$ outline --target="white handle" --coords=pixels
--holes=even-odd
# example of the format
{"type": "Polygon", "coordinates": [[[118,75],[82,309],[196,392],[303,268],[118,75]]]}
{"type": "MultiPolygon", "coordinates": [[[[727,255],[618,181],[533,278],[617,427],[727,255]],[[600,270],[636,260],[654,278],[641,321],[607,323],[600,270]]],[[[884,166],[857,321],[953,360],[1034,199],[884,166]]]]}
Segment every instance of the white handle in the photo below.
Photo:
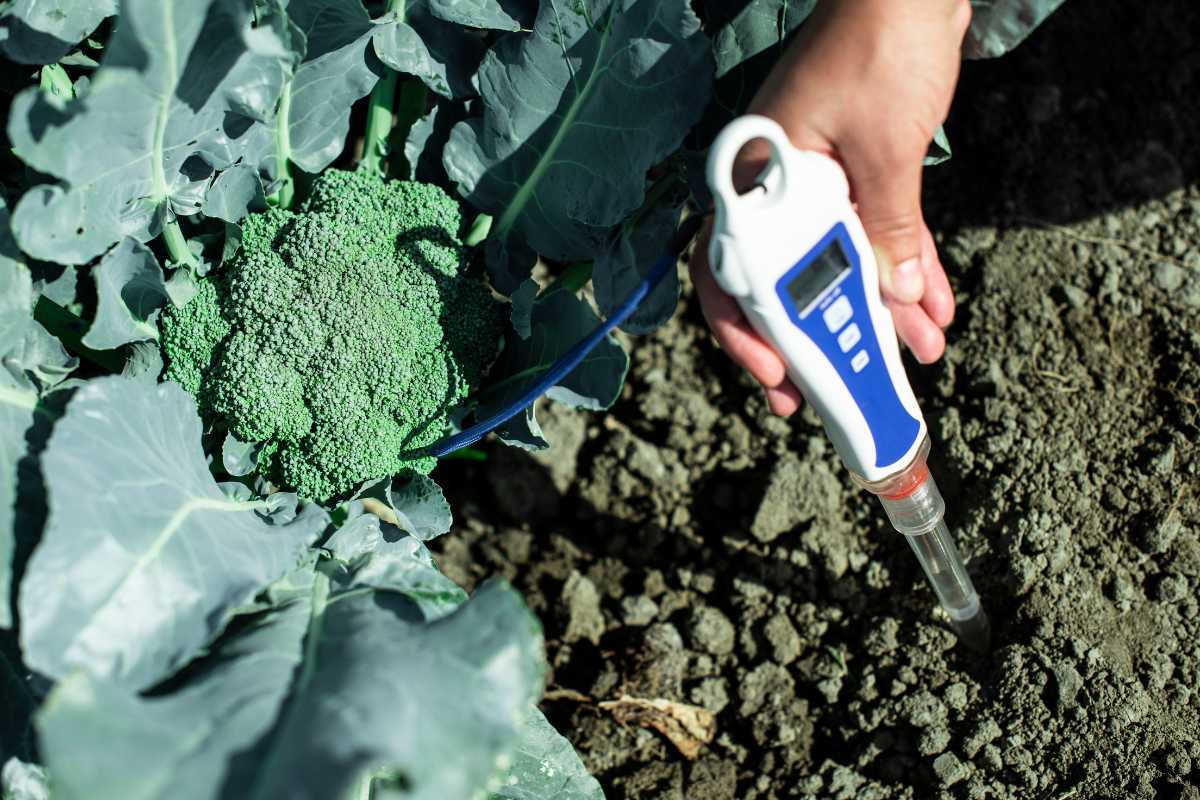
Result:
{"type": "Polygon", "coordinates": [[[733,184],[732,176],[733,166],[739,152],[748,142],[761,138],[768,142],[770,149],[770,159],[762,175],[779,174],[779,184],[768,187],[769,203],[786,197],[788,188],[787,161],[785,154],[794,149],[782,127],[772,119],[758,115],[745,115],[728,124],[718,136],[711,147],[707,164],[707,180],[713,191],[718,220],[724,215],[732,213],[740,197],[733,184]]]}

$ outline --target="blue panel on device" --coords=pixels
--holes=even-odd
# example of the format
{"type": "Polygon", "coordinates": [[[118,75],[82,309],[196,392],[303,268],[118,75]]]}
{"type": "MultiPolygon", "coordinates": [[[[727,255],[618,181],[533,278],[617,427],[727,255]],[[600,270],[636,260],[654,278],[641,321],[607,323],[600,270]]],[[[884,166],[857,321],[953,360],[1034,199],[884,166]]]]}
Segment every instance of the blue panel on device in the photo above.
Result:
{"type": "Polygon", "coordinates": [[[902,458],[913,446],[920,432],[920,424],[902,405],[887,369],[869,314],[859,256],[844,225],[839,222],[777,282],[776,291],[791,319],[819,348],[834,367],[862,412],[875,443],[877,467],[887,467],[902,458]]]}

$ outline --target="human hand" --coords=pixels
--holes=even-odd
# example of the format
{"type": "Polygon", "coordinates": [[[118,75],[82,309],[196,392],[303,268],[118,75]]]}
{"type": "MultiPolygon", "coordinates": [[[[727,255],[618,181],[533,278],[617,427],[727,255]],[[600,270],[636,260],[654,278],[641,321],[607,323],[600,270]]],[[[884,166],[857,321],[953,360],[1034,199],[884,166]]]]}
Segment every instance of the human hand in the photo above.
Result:
{"type": "MultiPolygon", "coordinates": [[[[968,0],[825,0],[818,8],[765,82],[747,110],[779,121],[795,146],[835,157],[847,172],[852,199],[877,255],[882,296],[892,313],[898,335],[922,364],[940,359],[946,345],[942,329],[953,320],[954,298],[920,207],[922,164],[931,139],[948,112],[958,75],[961,43],[971,17],[968,0]]],[[[722,348],[764,387],[771,412],[787,417],[799,407],[802,395],[786,376],[785,365],[773,348],[752,329],[735,300],[720,290],[707,265],[708,228],[701,236],[690,268],[705,318],[722,348]]],[[[744,147],[735,165],[734,185],[747,187],[765,166],[769,153],[766,143],[758,139],[744,147]]]]}

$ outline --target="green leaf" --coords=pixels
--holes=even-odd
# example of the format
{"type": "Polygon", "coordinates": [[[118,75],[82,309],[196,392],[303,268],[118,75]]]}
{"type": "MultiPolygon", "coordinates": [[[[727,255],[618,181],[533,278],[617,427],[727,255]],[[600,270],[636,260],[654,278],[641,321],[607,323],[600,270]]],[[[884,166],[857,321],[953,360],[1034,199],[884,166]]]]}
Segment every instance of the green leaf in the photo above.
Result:
{"type": "Polygon", "coordinates": [[[386,501],[396,516],[396,526],[420,541],[428,541],[449,531],[452,525],[452,514],[450,506],[438,484],[426,475],[415,474],[410,477],[393,479],[387,487],[386,501]]]}
{"type": "Polygon", "coordinates": [[[257,458],[262,446],[262,442],[241,442],[231,433],[227,433],[221,451],[222,466],[230,476],[241,477],[249,474],[257,468],[257,458]]]}
{"type": "Polygon", "coordinates": [[[44,769],[40,765],[24,762],[14,756],[4,763],[0,776],[0,789],[3,793],[4,800],[50,800],[50,789],[48,777],[44,769]]]}
{"type": "MultiPolygon", "coordinates": [[[[749,103],[777,62],[784,46],[812,11],[816,0],[750,0],[744,3],[730,3],[717,0],[704,0],[706,25],[713,35],[713,50],[718,78],[714,87],[713,100],[689,141],[693,148],[703,150],[729,121],[744,113],[749,103]]],[[[699,167],[689,179],[695,196],[702,201],[709,192],[703,178],[703,152],[699,167]]]]}
{"type": "MultiPolygon", "coordinates": [[[[590,306],[571,292],[562,289],[544,292],[534,300],[529,311],[517,308],[517,295],[514,295],[513,320],[523,320],[528,312],[530,335],[524,339],[515,330],[507,336],[501,355],[489,374],[489,384],[482,390],[476,416],[481,419],[497,412],[520,396],[529,384],[541,377],[558,358],[598,326],[600,321],[590,306]]],[[[602,410],[612,405],[620,395],[628,365],[628,355],[610,335],[593,349],[573,371],[547,392],[546,396],[575,408],[602,410]]],[[[497,435],[507,443],[527,449],[541,449],[548,446],[530,406],[523,415],[519,415],[497,429],[497,435]]],[[[525,304],[527,295],[521,295],[521,302],[525,304]]]]}
{"type": "Polygon", "coordinates": [[[359,505],[348,520],[325,542],[325,547],[342,565],[342,582],[349,586],[365,586],[404,593],[416,605],[427,620],[437,619],[451,612],[467,598],[466,593],[438,570],[428,549],[423,543],[393,526],[383,523],[376,515],[363,513],[359,505]]]}
{"type": "Polygon", "coordinates": [[[362,773],[384,767],[402,774],[408,800],[468,798],[484,786],[499,760],[513,750],[541,678],[540,636],[534,620],[511,587],[498,583],[486,584],[475,597],[447,615],[430,621],[404,593],[336,582],[317,573],[309,594],[259,617],[237,634],[226,636],[176,690],[145,698],[82,674],[66,679],[50,697],[38,722],[48,766],[55,777],[56,800],[184,800],[219,797],[320,799],[340,797],[362,773]]]}
{"type": "Polygon", "coordinates": [[[369,52],[369,41],[375,29],[359,0],[291,0],[287,8],[288,16],[297,28],[305,45],[303,61],[299,65],[290,84],[287,118],[290,160],[308,172],[320,172],[342,152],[349,129],[351,105],[371,91],[383,70],[369,52]]]}
{"type": "Polygon", "coordinates": [[[510,323],[515,333],[522,339],[528,339],[532,332],[532,318],[534,305],[539,289],[538,283],[531,279],[527,279],[511,294],[510,323]]]}
{"type": "Polygon", "coordinates": [[[125,238],[105,255],[93,272],[97,288],[98,304],[94,321],[82,341],[85,346],[98,350],[114,349],[130,342],[159,339],[156,320],[162,308],[171,302],[157,259],[147,247],[130,238],[125,238]]]}
{"type": "MultiPolygon", "coordinates": [[[[596,300],[602,315],[609,318],[636,287],[665,252],[675,231],[686,196],[682,184],[677,192],[646,212],[635,224],[626,225],[605,251],[596,258],[592,274],[596,300]]],[[[666,323],[674,314],[681,291],[677,270],[671,270],[657,286],[653,288],[626,322],[620,326],[622,330],[634,334],[649,333],[666,323]]]]}
{"type": "Polygon", "coordinates": [[[116,13],[116,0],[14,0],[4,11],[0,39],[5,54],[14,60],[25,63],[47,64],[57,60],[92,32],[104,18],[116,13]]]}
{"type": "Polygon", "coordinates": [[[23,335],[32,322],[32,311],[35,298],[31,275],[12,241],[9,226],[9,213],[4,201],[0,197],[0,356],[5,355],[23,335]]]}
{"type": "Polygon", "coordinates": [[[414,75],[431,90],[447,98],[463,98],[475,95],[471,80],[483,55],[483,40],[460,27],[443,21],[430,14],[428,4],[422,0],[408,0],[402,18],[393,18],[378,26],[372,40],[376,55],[389,67],[399,72],[414,75]]]}
{"type": "Polygon", "coordinates": [[[553,728],[541,712],[535,709],[526,724],[512,763],[502,780],[499,789],[490,793],[489,800],[604,800],[604,793],[596,779],[591,776],[570,743],[553,728]]]}
{"type": "Polygon", "coordinates": [[[445,184],[449,181],[442,163],[442,155],[452,127],[469,116],[464,103],[442,102],[435,105],[429,113],[416,121],[410,129],[404,148],[405,158],[409,165],[412,178],[418,181],[445,184]]]}
{"type": "Polygon", "coordinates": [[[10,601],[12,591],[14,563],[18,538],[17,524],[18,516],[17,502],[21,485],[21,463],[30,451],[27,434],[34,424],[39,395],[36,385],[24,374],[14,373],[8,369],[0,369],[0,628],[12,627],[14,621],[10,601]]]}
{"type": "Polygon", "coordinates": [[[74,88],[69,77],[64,69],[57,64],[49,64],[40,69],[39,84],[42,90],[64,101],[72,99],[75,95],[74,88]]]}
{"type": "Polygon", "coordinates": [[[708,44],[686,0],[585,0],[570,5],[543,3],[531,35],[505,35],[487,54],[477,76],[484,116],[454,126],[443,159],[448,174],[472,205],[497,217],[489,239],[489,262],[494,286],[509,294],[528,274],[529,258],[514,261],[512,254],[522,243],[553,260],[585,260],[602,252],[608,231],[643,203],[646,170],[676,150],[705,107],[710,93],[713,66],[708,44]]]}
{"type": "Polygon", "coordinates": [[[976,59],[997,57],[1013,49],[1062,4],[1062,0],[971,0],[972,12],[971,23],[963,44],[963,58],[976,59]]]}
{"type": "MultiPolygon", "coordinates": [[[[0,199],[0,628],[10,627],[13,622],[10,601],[19,520],[18,498],[23,478],[28,479],[28,465],[21,464],[31,453],[30,433],[35,421],[42,392],[62,380],[78,363],[32,317],[33,293],[31,276],[25,265],[15,258],[8,240],[7,210],[0,199]]],[[[24,522],[36,522],[39,512],[24,522]]]]}
{"type": "Polygon", "coordinates": [[[77,668],[132,688],[147,688],[170,674],[192,658],[223,629],[232,613],[293,567],[326,523],[325,513],[310,505],[293,519],[295,496],[280,493],[265,500],[230,499],[212,479],[201,444],[201,423],[191,397],[175,384],[156,385],[114,377],[90,381],[76,393],[41,458],[49,500],[49,520],[20,587],[22,649],[29,667],[57,679],[77,668]]]}
{"type": "Polygon", "coordinates": [[[221,638],[212,654],[187,672],[187,683],[169,694],[146,698],[84,672],[73,673],[58,685],[36,718],[44,758],[55,776],[55,799],[132,800],[237,797],[246,796],[229,781],[239,754],[257,745],[273,725],[303,656],[303,640],[311,619],[311,588],[314,575],[308,572],[309,591],[295,601],[257,616],[236,634],[221,638]]]}
{"type": "MultiPolygon", "coordinates": [[[[787,38],[809,16],[816,4],[816,0],[751,0],[739,9],[735,17],[723,22],[718,17],[716,32],[713,38],[713,52],[716,64],[716,77],[721,78],[746,61],[772,48],[777,49],[773,56],[777,59],[787,38]]],[[[732,6],[722,3],[716,11],[720,14],[732,6]]]]}
{"type": "Polygon", "coordinates": [[[205,201],[206,214],[235,224],[252,211],[259,211],[265,209],[265,194],[257,170],[247,164],[237,164],[219,174],[207,191],[205,201]]]}
{"type": "Polygon", "coordinates": [[[62,184],[35,186],[23,196],[13,214],[13,228],[21,248],[36,258],[68,264],[85,264],[127,235],[145,243],[177,217],[202,211],[205,191],[212,176],[241,159],[254,166],[264,159],[269,138],[256,133],[273,112],[285,75],[288,57],[278,40],[265,29],[251,29],[250,0],[193,0],[187,3],[158,0],[122,0],[121,19],[86,95],[66,104],[33,86],[15,97],[8,126],[15,153],[34,169],[57,178],[62,184]]]}
{"type": "Polygon", "coordinates": [[[509,31],[517,31],[527,27],[532,21],[537,11],[537,3],[530,0],[431,0],[429,7],[433,15],[441,20],[459,25],[476,28],[509,31]]]}
{"type": "Polygon", "coordinates": [[[929,166],[936,165],[947,161],[952,155],[950,144],[944,130],[940,125],[934,136],[924,160],[924,165],[929,166]]]}

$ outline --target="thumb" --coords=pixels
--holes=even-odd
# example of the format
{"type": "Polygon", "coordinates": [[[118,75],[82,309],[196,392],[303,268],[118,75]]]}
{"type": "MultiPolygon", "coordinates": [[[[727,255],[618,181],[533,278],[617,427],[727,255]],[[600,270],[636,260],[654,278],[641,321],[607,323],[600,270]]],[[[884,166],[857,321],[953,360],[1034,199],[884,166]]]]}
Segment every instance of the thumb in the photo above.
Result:
{"type": "Polygon", "coordinates": [[[899,160],[893,159],[884,164],[876,159],[857,160],[844,153],[847,173],[860,218],[877,256],[881,292],[885,298],[901,303],[917,303],[924,294],[924,276],[921,267],[921,238],[924,227],[920,204],[922,162],[920,158],[899,160]]]}

